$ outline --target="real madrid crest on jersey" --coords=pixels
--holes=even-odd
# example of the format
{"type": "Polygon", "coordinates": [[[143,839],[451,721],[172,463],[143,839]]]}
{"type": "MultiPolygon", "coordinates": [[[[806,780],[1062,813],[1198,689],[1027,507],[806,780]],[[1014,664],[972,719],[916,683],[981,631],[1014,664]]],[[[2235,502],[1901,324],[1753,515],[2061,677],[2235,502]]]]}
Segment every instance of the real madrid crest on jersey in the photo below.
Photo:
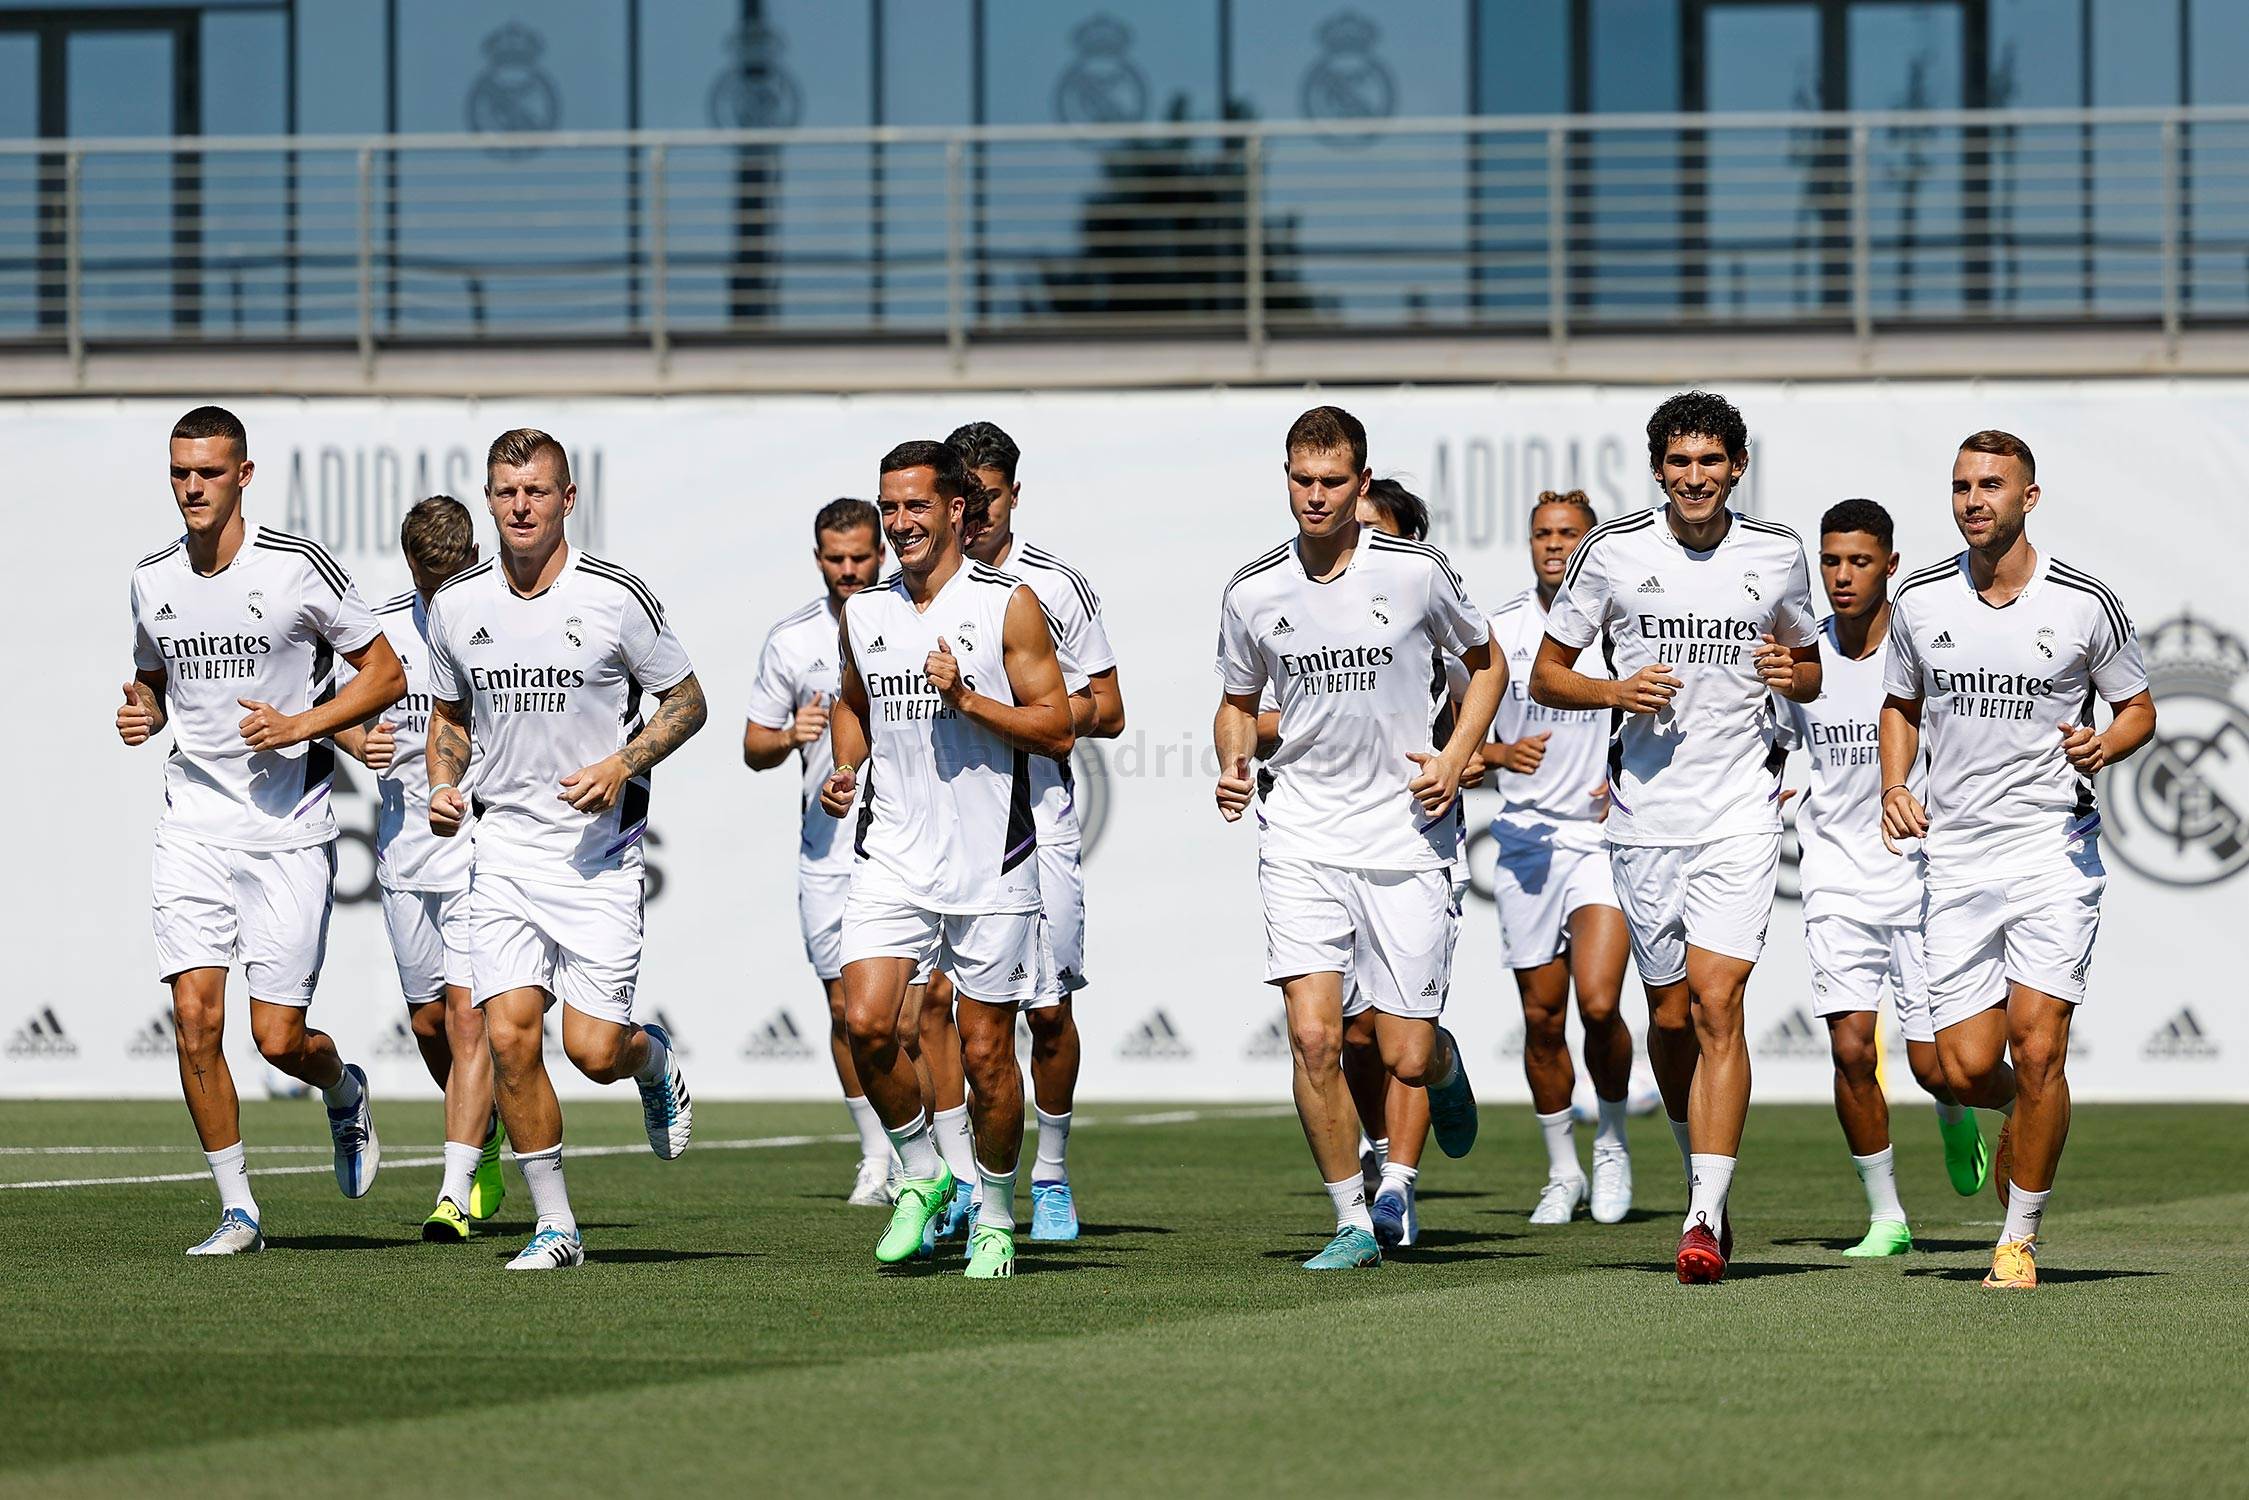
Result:
{"type": "Polygon", "coordinates": [[[1372,617],[1377,624],[1386,626],[1390,623],[1389,602],[1386,596],[1378,594],[1372,598],[1370,610],[1372,617]]]}
{"type": "Polygon", "coordinates": [[[2105,772],[2103,806],[2110,848],[2138,873],[2167,885],[2196,886],[2227,880],[2249,862],[2249,711],[2243,704],[2239,686],[2249,674],[2249,652],[2241,637],[2187,611],[2149,631],[2142,641],[2150,688],[2159,708],[2154,738],[2138,756],[2105,772]]]}
{"type": "Polygon", "coordinates": [[[1754,601],[1762,602],[1763,594],[1758,573],[1754,571],[1746,571],[1742,578],[1742,587],[1746,595],[1754,601]]]}
{"type": "Polygon", "coordinates": [[[563,637],[567,645],[575,649],[582,648],[584,643],[583,632],[583,622],[580,616],[573,614],[565,620],[563,628],[563,637]]]}
{"type": "Polygon", "coordinates": [[[976,648],[976,623],[970,620],[963,620],[956,629],[955,636],[959,649],[964,652],[973,652],[976,648]]]}
{"type": "Polygon", "coordinates": [[[2044,659],[2053,660],[2055,653],[2056,631],[2050,627],[2040,627],[2034,635],[2034,647],[2044,659]]]}
{"type": "Polygon", "coordinates": [[[264,608],[265,596],[261,590],[250,590],[245,599],[245,607],[252,620],[261,620],[265,618],[264,608]]]}

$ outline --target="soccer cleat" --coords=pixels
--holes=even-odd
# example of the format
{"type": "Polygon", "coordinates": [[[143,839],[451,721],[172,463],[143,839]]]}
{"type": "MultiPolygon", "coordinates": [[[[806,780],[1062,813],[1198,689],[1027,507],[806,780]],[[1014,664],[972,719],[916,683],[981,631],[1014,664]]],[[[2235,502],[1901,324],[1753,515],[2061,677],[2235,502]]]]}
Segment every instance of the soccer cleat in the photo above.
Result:
{"type": "Polygon", "coordinates": [[[1983,1189],[1990,1176],[1991,1156],[1974,1115],[1969,1111],[1955,1124],[1939,1121],[1947,1174],[1954,1191],[1961,1196],[1972,1196],[1983,1189]]]}
{"type": "Polygon", "coordinates": [[[847,1198],[847,1203],[854,1206],[890,1206],[895,1200],[895,1193],[891,1183],[888,1159],[880,1157],[867,1157],[860,1160],[854,1185],[847,1198]]]}
{"type": "Polygon", "coordinates": [[[1453,1058],[1453,1080],[1442,1088],[1432,1085],[1427,1089],[1432,1131],[1439,1146],[1449,1158],[1465,1157],[1475,1143],[1478,1127],[1477,1107],[1465,1066],[1464,1056],[1449,1032],[1440,1025],[1437,1036],[1453,1058]]]}
{"type": "Polygon", "coordinates": [[[502,1124],[495,1112],[472,1179],[469,1200],[466,1206],[467,1217],[478,1222],[487,1219],[496,1213],[505,1196],[505,1184],[501,1161],[501,1153],[505,1138],[502,1124]]]}
{"type": "Polygon", "coordinates": [[[355,1199],[365,1196],[371,1187],[379,1168],[381,1153],[371,1114],[371,1099],[364,1072],[357,1064],[346,1064],[345,1071],[359,1083],[360,1097],[356,1106],[346,1109],[327,1109],[327,1115],[333,1143],[335,1177],[344,1196],[355,1199]]]}
{"type": "Polygon", "coordinates": [[[1013,1230],[994,1225],[976,1224],[971,1231],[968,1260],[964,1275],[970,1279],[1009,1279],[1014,1274],[1015,1254],[1013,1230]]]}
{"type": "Polygon", "coordinates": [[[1595,1148],[1590,1198],[1592,1219],[1603,1224],[1614,1224],[1622,1221],[1632,1208],[1633,1180],[1629,1154],[1621,1150],[1605,1151],[1595,1148]]]}
{"type": "Polygon", "coordinates": [[[1903,1255],[1912,1249],[1912,1239],[1908,1224],[1893,1220],[1873,1220],[1861,1242],[1841,1252],[1847,1257],[1862,1258],[1877,1258],[1903,1255]]]}
{"type": "Polygon", "coordinates": [[[882,1264],[894,1264],[908,1260],[923,1252],[925,1231],[954,1194],[956,1184],[949,1170],[941,1167],[940,1176],[928,1179],[905,1179],[901,1181],[892,1218],[876,1248],[876,1259],[882,1264]]]}
{"type": "Polygon", "coordinates": [[[527,1244],[503,1269],[513,1271],[534,1271],[575,1267],[584,1264],[583,1242],[576,1232],[542,1227],[527,1244]]]}
{"type": "Polygon", "coordinates": [[[1303,1263],[1302,1269],[1314,1271],[1378,1267],[1382,1264],[1381,1246],[1372,1232],[1367,1229],[1353,1225],[1339,1228],[1329,1243],[1318,1253],[1303,1263]]]}
{"type": "Polygon", "coordinates": [[[1550,1177],[1529,1217],[1530,1224],[1543,1226],[1566,1225],[1573,1219],[1576,1209],[1585,1202],[1587,1195],[1587,1181],[1582,1175],[1550,1177]]]}
{"type": "Polygon", "coordinates": [[[1992,1269],[1980,1284],[1986,1289],[2033,1290],[2039,1285],[2034,1255],[2034,1240],[2024,1239],[2000,1242],[1994,1249],[1992,1269]]]}
{"type": "Polygon", "coordinates": [[[455,1243],[467,1240],[471,1233],[467,1215],[451,1198],[441,1198],[422,1226],[422,1240],[433,1243],[455,1243]]]}
{"type": "Polygon", "coordinates": [[[2002,1210],[2008,1207],[2013,1159],[2011,1136],[2011,1117],[2002,1123],[1991,1166],[1990,1178],[2002,1210]]]}
{"type": "Polygon", "coordinates": [[[661,1159],[672,1160],[683,1154],[692,1135],[692,1102],[678,1063],[678,1056],[665,1029],[659,1025],[649,1023],[641,1028],[657,1039],[666,1049],[666,1064],[663,1076],[653,1082],[636,1081],[642,1100],[647,1137],[653,1152],[661,1159]]]}
{"type": "Polygon", "coordinates": [[[1687,1229],[1681,1236],[1675,1256],[1675,1268],[1679,1283],[1689,1285],[1717,1283],[1722,1280],[1729,1258],[1718,1237],[1713,1235],[1705,1223],[1698,1222],[1687,1229]]]}
{"type": "Polygon", "coordinates": [[[965,1238],[973,1227],[976,1207],[976,1188],[973,1183],[956,1178],[952,1196],[934,1221],[932,1229],[926,1237],[930,1243],[957,1238],[965,1238]]]}
{"type": "Polygon", "coordinates": [[[1413,1246],[1418,1240],[1418,1209],[1412,1189],[1387,1188],[1375,1197],[1370,1210],[1376,1240],[1384,1249],[1413,1246]]]}
{"type": "Polygon", "coordinates": [[[1029,1238],[1036,1242],[1067,1242],[1079,1239],[1080,1227],[1070,1182],[1032,1182],[1032,1217],[1029,1238]]]}
{"type": "Polygon", "coordinates": [[[214,1231],[200,1243],[184,1252],[189,1256],[216,1256],[255,1253],[262,1251],[265,1245],[259,1223],[244,1209],[228,1208],[222,1214],[214,1231]]]}

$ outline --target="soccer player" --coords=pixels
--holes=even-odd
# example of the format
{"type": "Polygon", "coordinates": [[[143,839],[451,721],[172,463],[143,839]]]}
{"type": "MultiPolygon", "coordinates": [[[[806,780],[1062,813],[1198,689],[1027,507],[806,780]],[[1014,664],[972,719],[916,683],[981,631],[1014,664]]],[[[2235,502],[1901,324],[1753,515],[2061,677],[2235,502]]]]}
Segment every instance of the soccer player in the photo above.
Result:
{"type": "Polygon", "coordinates": [[[1592,1218],[1607,1225],[1622,1221],[1632,1205],[1632,1173],[1626,1130],[1633,1051],[1619,1005],[1630,939],[1616,897],[1606,839],[1609,715],[1546,706],[1529,695],[1532,671],[1569,558],[1598,519],[1584,491],[1542,492],[1530,515],[1529,540],[1534,583],[1493,612],[1494,642],[1510,669],[1510,684],[1482,757],[1493,770],[1505,803],[1490,825],[1496,846],[1494,881],[1504,960],[1515,976],[1524,1016],[1524,1066],[1537,1122],[1549,1156],[1549,1176],[1529,1217],[1534,1225],[1568,1224],[1590,1193],[1574,1140],[1574,1072],[1568,1048],[1567,1015],[1573,986],[1584,1031],[1585,1062],[1598,1102],[1590,1194],[1592,1218]]]}
{"type": "MultiPolygon", "coordinates": [[[[1079,1223],[1066,1157],[1082,1050],[1073,1014],[1073,995],[1085,986],[1085,901],[1080,832],[1069,763],[1038,756],[1031,763],[1039,888],[1052,954],[1051,987],[1023,1012],[1031,1038],[1030,1071],[1037,1128],[1029,1238],[1034,1241],[1076,1240],[1079,1223]]],[[[1115,655],[1107,636],[1099,598],[1087,577],[1050,552],[1020,538],[1013,525],[1022,490],[1018,475],[1020,450],[1006,432],[988,421],[958,427],[948,438],[984,489],[987,519],[965,546],[970,558],[1012,574],[1032,590],[1045,612],[1070,693],[1075,734],[1081,738],[1115,738],[1124,729],[1125,713],[1115,655]]]]}
{"type": "Polygon", "coordinates": [[[135,565],[130,588],[135,676],[125,684],[115,727],[126,746],[145,744],[168,726],[174,731],[152,861],[153,924],[160,979],[171,987],[182,1090],[219,1194],[219,1224],[189,1255],[228,1255],[262,1250],[261,1218],[246,1172],[236,1089],[222,1051],[227,969],[239,962],[250,994],[250,1025],[260,1053],[274,1068],[321,1090],[327,1106],[338,1186],[348,1198],[367,1194],[381,1162],[364,1073],[304,1019],[324,961],[334,870],[330,734],[378,713],[404,693],[406,680],[393,651],[344,570],[316,543],[248,521],[242,496],[254,477],[245,428],[232,412],[206,405],[180,417],[169,437],[169,479],[185,534],[135,565]],[[332,654],[341,654],[358,674],[342,691],[323,696],[332,654]]]}
{"type": "Polygon", "coordinates": [[[1380,1265],[1381,1257],[1354,1148],[1354,1105],[1340,1065],[1346,1006],[1372,1009],[1383,1065],[1406,1087],[1425,1087],[1439,1148],[1457,1158],[1474,1144],[1476,1107],[1457,1046],[1439,1024],[1456,927],[1450,874],[1459,839],[1453,808],[1462,776],[1486,734],[1503,685],[1485,619],[1440,551],[1361,525],[1358,507],[1371,483],[1364,426],[1342,409],[1322,405],[1299,416],[1285,439],[1284,476],[1298,535],[1239,569],[1222,594],[1218,650],[1222,697],[1214,722],[1219,813],[1235,822],[1256,803],[1268,981],[1281,989],[1290,1032],[1297,1110],[1335,1212],[1336,1235],[1305,1267],[1320,1270],[1380,1265]],[[1437,651],[1463,658],[1470,679],[1447,743],[1433,746],[1432,658],[1437,651]],[[1280,703],[1279,745],[1252,783],[1259,693],[1271,681],[1280,703]]]}
{"type": "Polygon", "coordinates": [[[1074,741],[1070,700],[1043,613],[1032,590],[961,552],[965,500],[976,481],[954,448],[940,441],[901,443],[881,460],[880,508],[899,572],[846,601],[842,631],[843,679],[831,725],[836,766],[822,790],[822,805],[841,818],[865,780],[854,836],[856,859],[842,927],[843,978],[854,1063],[903,1164],[897,1204],[875,1256],[888,1265],[919,1254],[929,1222],[953,1196],[954,1180],[933,1142],[922,1086],[904,1044],[908,987],[919,969],[943,967],[960,996],[959,1031],[973,1107],[979,1186],[966,1274],[977,1280],[1011,1276],[1015,1263],[1013,1193],[1023,1130],[1022,1080],[1014,1054],[1014,1016],[1045,984],[1030,758],[1067,756],[1074,741]]]}
{"type": "Polygon", "coordinates": [[[2033,548],[2025,524],[2040,498],[2033,455],[2020,437],[1984,430],[1964,439],[1951,472],[1952,512],[1967,548],[1953,558],[1909,574],[1896,591],[1879,734],[1882,828],[1886,844],[1921,838],[1927,862],[1923,923],[1932,1025],[1946,1080],[1960,1103],[2005,1112],[1992,1176],[2006,1212],[1985,1287],[2028,1290],[2038,1285],[2034,1246],[2069,1128],[2070,1097],[2064,1069],[2072,1012],[2083,1001],[2105,884],[2093,777],[2137,751],[2155,732],[2155,711],[2133,623],[2112,591],[2095,577],[2033,548]],[[1927,803],[1911,790],[1909,775],[1926,730],[1927,803]],[[2090,721],[2095,694],[2111,706],[2109,726],[2096,732],[2090,721]]]}
{"type": "Polygon", "coordinates": [[[837,498],[816,514],[814,560],[824,584],[823,595],[783,618],[767,634],[752,689],[743,742],[744,759],[752,770],[770,770],[795,755],[800,771],[801,828],[798,862],[798,908],[805,953],[825,991],[830,1022],[830,1051],[860,1143],[860,1161],[847,1202],[863,1206],[889,1205],[892,1152],[882,1123],[857,1079],[845,1026],[840,947],[842,915],[852,864],[851,842],[819,804],[819,790],[833,768],[828,728],[831,707],[840,688],[838,637],[845,599],[878,581],[882,558],[880,516],[875,506],[863,500],[837,498]]]}
{"type": "Polygon", "coordinates": [[[648,1141],[660,1159],[677,1158],[692,1136],[691,1100],[668,1035],[631,1020],[643,940],[643,855],[651,769],[700,729],[708,716],[704,693],[656,598],[634,574],[568,544],[564,527],[577,495],[560,442],[533,428],[502,433],[488,449],[486,498],[500,541],[498,555],[447,580],[432,598],[428,624],[433,711],[428,752],[430,825],[439,838],[458,837],[471,809],[463,784],[474,741],[482,746],[470,891],[473,994],[485,1017],[500,1111],[535,1207],[535,1233],[507,1268],[542,1270],[582,1265],[585,1251],[563,1179],[561,1111],[542,1058],[544,1011],[561,1001],[563,1050],[585,1076],[602,1084],[632,1077],[640,1092],[648,1141]],[[642,695],[659,700],[652,718],[640,722],[642,695]]]}
{"type": "Polygon", "coordinates": [[[1751,1091],[1742,1004],[1747,982],[1761,953],[1777,878],[1780,831],[1771,693],[1806,702],[1820,691],[1820,663],[1803,545],[1791,529],[1735,512],[1727,503],[1749,462],[1747,430],[1740,413],[1722,397],[1694,390],[1659,405],[1647,427],[1651,467],[1666,495],[1664,504],[1593,527],[1565,567],[1534,666],[1530,697],[1552,709],[1608,709],[1622,716],[1611,748],[1608,834],[1615,885],[1651,1010],[1649,1054],[1689,1176],[1690,1201],[1674,1260],[1682,1284],[1720,1281],[1732,1248],[1726,1205],[1751,1091]],[[1574,670],[1581,652],[1603,635],[1619,676],[1595,678],[1574,670]]]}
{"type": "Polygon", "coordinates": [[[470,1223],[491,1217],[505,1193],[500,1161],[502,1135],[493,1097],[491,1062],[482,1016],[472,1004],[468,899],[470,840],[439,840],[430,829],[426,748],[431,703],[427,639],[429,600],[445,580],[478,561],[472,517],[457,500],[440,494],[418,501],[402,519],[400,538],[414,587],[375,607],[375,616],[405,670],[407,692],[400,706],[374,726],[354,725],[336,732],[335,743],[376,772],[380,799],[376,836],[376,873],[385,924],[416,1044],[444,1096],[444,1169],[435,1206],[422,1227],[425,1241],[465,1241],[470,1223]]]}
{"type": "Polygon", "coordinates": [[[1982,1188],[1990,1159],[1975,1120],[1946,1087],[1930,1023],[1921,931],[1922,869],[1918,851],[1903,860],[1882,848],[1877,737],[1892,619],[1888,585],[1897,567],[1892,517],[1873,500],[1850,499],[1831,508],[1822,518],[1818,558],[1823,587],[1834,613],[1820,623],[1824,689],[1811,703],[1781,701],[1793,739],[1807,749],[1812,775],[1797,816],[1806,943],[1816,1011],[1828,1024],[1835,1071],[1835,1101],[1846,1142],[1868,1199],[1870,1224],[1861,1242],[1843,1253],[1856,1257],[1898,1256],[1911,1248],[1911,1232],[1896,1188],[1887,1103],[1877,1073],[1877,1013],[1884,988],[1890,992],[1914,1077],[1934,1099],[1950,1182],[1964,1196],[1982,1188]]]}

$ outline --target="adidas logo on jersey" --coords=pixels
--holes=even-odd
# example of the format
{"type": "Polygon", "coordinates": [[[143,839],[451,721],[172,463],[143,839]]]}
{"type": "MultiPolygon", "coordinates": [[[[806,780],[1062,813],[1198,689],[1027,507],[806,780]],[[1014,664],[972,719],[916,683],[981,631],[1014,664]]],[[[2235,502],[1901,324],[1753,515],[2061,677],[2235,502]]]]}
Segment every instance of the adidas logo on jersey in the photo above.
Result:
{"type": "Polygon", "coordinates": [[[886,651],[887,647],[884,639],[880,634],[867,643],[866,651],[870,654],[886,651]]]}
{"type": "Polygon", "coordinates": [[[1286,616],[1282,616],[1277,620],[1270,633],[1274,637],[1293,634],[1293,627],[1286,616]]]}
{"type": "Polygon", "coordinates": [[[480,626],[475,631],[470,638],[469,645],[474,646],[492,645],[492,638],[487,628],[480,626]]]}
{"type": "Polygon", "coordinates": [[[748,1059],[760,1061],[797,1061],[813,1057],[813,1051],[787,1011],[777,1009],[760,1028],[752,1033],[742,1048],[742,1055],[748,1059]]]}
{"type": "Polygon", "coordinates": [[[1118,1047],[1118,1057],[1130,1060],[1157,1061],[1185,1061],[1193,1056],[1192,1048],[1187,1044],[1165,1011],[1159,1007],[1136,1027],[1118,1047]]]}
{"type": "MultiPolygon", "coordinates": [[[[2207,1035],[2191,1007],[2183,1007],[2153,1033],[2142,1046],[2142,1057],[2156,1061],[2208,1061],[2219,1057],[2220,1046],[2207,1035]]],[[[2076,1050],[2073,1038],[2072,1051],[2076,1050]]]]}
{"type": "Polygon", "coordinates": [[[1661,582],[1656,576],[1652,575],[1639,585],[1637,591],[1642,594],[1660,594],[1664,592],[1661,582]]]}
{"type": "Polygon", "coordinates": [[[1279,1059],[1290,1056],[1289,1039],[1283,1019],[1275,1017],[1253,1036],[1244,1051],[1244,1057],[1254,1060],[1279,1059]]]}
{"type": "Polygon", "coordinates": [[[176,1055],[176,1029],[173,1017],[169,1012],[159,1012],[129,1040],[125,1049],[128,1057],[144,1060],[172,1060],[176,1055]]]}
{"type": "Polygon", "coordinates": [[[154,617],[155,622],[161,623],[173,621],[176,617],[173,607],[167,602],[160,606],[154,617]]]}
{"type": "Polygon", "coordinates": [[[1953,647],[1954,643],[1949,631],[1942,631],[1930,643],[1930,649],[1949,649],[1953,647]]]}
{"type": "Polygon", "coordinates": [[[1012,969],[1006,982],[1015,983],[1024,980],[1027,976],[1027,971],[1024,965],[1018,963],[1012,969]]]}
{"type": "Polygon", "coordinates": [[[1759,1054],[1778,1057],[1827,1059],[1830,1050],[1828,1042],[1805,1009],[1797,1006],[1760,1037],[1754,1050],[1759,1054]]]}
{"type": "Polygon", "coordinates": [[[1443,992],[1436,978],[1432,977],[1425,985],[1420,993],[1424,997],[1433,997],[1438,996],[1443,992]]]}
{"type": "Polygon", "coordinates": [[[52,1007],[43,1007],[16,1031],[5,1047],[7,1055],[14,1058],[58,1060],[77,1056],[77,1044],[69,1038],[52,1007]]]}

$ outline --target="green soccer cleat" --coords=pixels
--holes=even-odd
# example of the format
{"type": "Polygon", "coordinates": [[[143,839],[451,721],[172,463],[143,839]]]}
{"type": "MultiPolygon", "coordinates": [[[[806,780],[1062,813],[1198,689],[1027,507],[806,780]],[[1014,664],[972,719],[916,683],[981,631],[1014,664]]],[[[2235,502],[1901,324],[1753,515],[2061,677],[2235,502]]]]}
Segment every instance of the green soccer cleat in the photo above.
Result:
{"type": "Polygon", "coordinates": [[[951,1198],[956,1182],[949,1170],[941,1167],[940,1175],[930,1179],[906,1179],[901,1181],[892,1217],[876,1249],[876,1259],[883,1264],[897,1264],[913,1258],[923,1250],[925,1228],[951,1198]]]}
{"type": "Polygon", "coordinates": [[[1908,1225],[1900,1221],[1876,1220],[1871,1223],[1865,1236],[1860,1243],[1841,1252],[1847,1257],[1864,1258],[1890,1257],[1905,1254],[1912,1248],[1912,1239],[1908,1225]]]}
{"type": "Polygon", "coordinates": [[[1986,1186],[1990,1178],[1991,1156],[1973,1111],[1968,1111],[1955,1125],[1939,1121],[1947,1173],[1954,1191],[1961,1196],[1974,1196],[1986,1186]]]}
{"type": "Polygon", "coordinates": [[[1315,1271],[1379,1267],[1382,1263],[1380,1243],[1371,1231],[1354,1225],[1341,1228],[1323,1250],[1302,1264],[1304,1269],[1315,1271]]]}
{"type": "Polygon", "coordinates": [[[466,1212],[471,1220],[482,1221],[492,1217],[497,1211],[505,1197],[505,1184],[501,1163],[501,1152],[505,1140],[504,1129],[495,1111],[472,1181],[466,1212]]]}
{"type": "Polygon", "coordinates": [[[991,1279],[1010,1278],[1014,1274],[1015,1250],[1013,1230],[997,1226],[980,1224],[973,1227],[970,1237],[970,1252],[964,1275],[970,1279],[991,1279]]]}
{"type": "Polygon", "coordinates": [[[441,1198],[422,1226],[422,1240],[433,1243],[457,1243],[469,1239],[471,1232],[467,1217],[460,1207],[449,1198],[441,1198]]]}

